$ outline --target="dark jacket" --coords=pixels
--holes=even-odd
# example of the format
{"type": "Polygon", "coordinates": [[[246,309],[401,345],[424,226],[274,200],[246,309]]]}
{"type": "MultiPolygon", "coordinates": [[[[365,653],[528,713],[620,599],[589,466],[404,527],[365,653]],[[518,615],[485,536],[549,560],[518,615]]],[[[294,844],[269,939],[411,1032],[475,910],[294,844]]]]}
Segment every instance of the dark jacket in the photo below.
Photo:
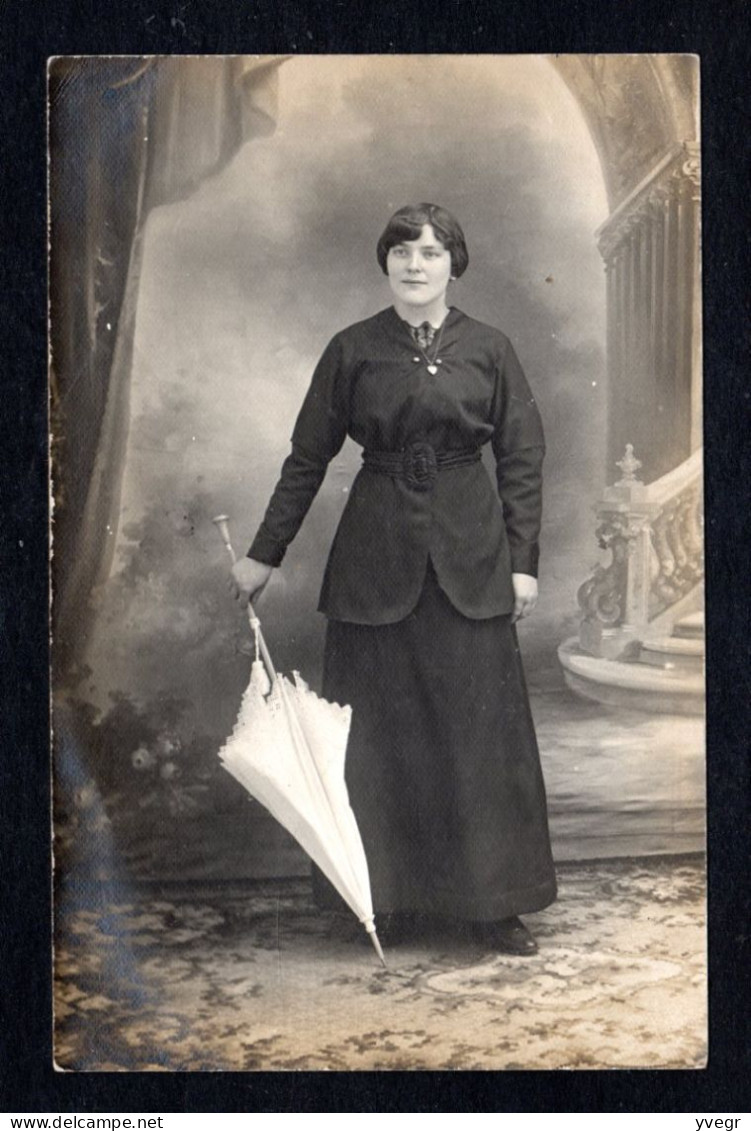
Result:
{"type": "Polygon", "coordinates": [[[451,308],[444,324],[436,375],[430,373],[406,326],[392,307],[335,335],[317,366],[293,432],[292,448],[248,556],[278,567],[320,487],[328,465],[349,435],[369,453],[420,452],[468,454],[489,442],[496,460],[498,495],[480,461],[439,469],[427,486],[418,466],[416,479],[411,473],[412,463],[392,475],[363,466],[355,479],[328,560],[318,609],[331,618],[363,624],[386,624],[404,619],[417,604],[430,557],[441,586],[459,612],[475,620],[507,613],[514,607],[511,571],[536,575],[541,508],[541,470],[545,444],[538,410],[510,341],[501,332],[451,308]]]}

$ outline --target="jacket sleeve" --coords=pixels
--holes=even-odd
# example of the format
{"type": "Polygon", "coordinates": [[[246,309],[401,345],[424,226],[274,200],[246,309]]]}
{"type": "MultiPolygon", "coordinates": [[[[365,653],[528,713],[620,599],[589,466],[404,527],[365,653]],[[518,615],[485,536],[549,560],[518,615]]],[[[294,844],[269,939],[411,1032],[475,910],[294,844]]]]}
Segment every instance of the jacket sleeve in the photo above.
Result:
{"type": "Polygon", "coordinates": [[[497,482],[509,542],[512,571],[537,576],[539,553],[538,543],[542,513],[542,465],[545,452],[545,444],[540,414],[513,347],[507,342],[504,354],[498,366],[494,408],[495,429],[492,443],[497,469],[497,482]]]}
{"type": "Polygon", "coordinates": [[[316,368],[292,434],[292,450],[282,466],[281,474],[247,556],[273,566],[280,566],[288,547],[296,535],[323,481],[329,463],[341,449],[347,434],[348,418],[348,399],[344,389],[345,367],[341,342],[338,335],[329,343],[316,368]]]}

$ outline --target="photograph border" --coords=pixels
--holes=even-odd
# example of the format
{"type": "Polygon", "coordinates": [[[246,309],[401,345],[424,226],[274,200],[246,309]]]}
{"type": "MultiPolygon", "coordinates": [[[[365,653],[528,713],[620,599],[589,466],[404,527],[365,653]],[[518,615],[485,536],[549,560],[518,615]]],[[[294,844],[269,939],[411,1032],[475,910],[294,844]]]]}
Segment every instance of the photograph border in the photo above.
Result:
{"type": "Polygon", "coordinates": [[[748,254],[741,227],[747,208],[741,171],[740,107],[746,94],[741,34],[744,21],[739,3],[698,16],[693,6],[638,4],[639,19],[625,9],[567,23],[566,6],[559,8],[557,35],[547,5],[530,5],[524,15],[486,0],[472,8],[472,23],[453,20],[460,5],[418,5],[434,15],[424,26],[414,12],[397,9],[366,35],[353,30],[363,19],[337,20],[336,35],[322,6],[256,4],[252,21],[224,0],[207,15],[186,2],[154,15],[147,5],[114,4],[107,27],[92,25],[72,5],[56,4],[45,27],[22,29],[20,10],[6,13],[6,57],[15,60],[6,79],[6,126],[16,145],[7,171],[4,266],[11,338],[7,356],[7,394],[2,411],[11,471],[4,479],[7,524],[2,544],[9,590],[5,642],[14,668],[5,693],[8,746],[3,796],[5,992],[14,1022],[5,1075],[5,1110],[363,1111],[740,1110],[748,1103],[748,981],[737,984],[732,971],[749,969],[748,956],[748,710],[744,694],[747,665],[748,580],[739,568],[749,541],[751,461],[740,405],[747,404],[741,347],[745,329],[744,281],[748,254]],[[599,1072],[192,1074],[79,1075],[54,1072],[51,1056],[47,573],[45,111],[47,57],[55,54],[318,53],[434,52],[549,53],[552,46],[567,53],[650,51],[698,53],[702,67],[705,421],[707,461],[708,723],[710,970],[710,1062],[707,1070],[599,1072]]]}

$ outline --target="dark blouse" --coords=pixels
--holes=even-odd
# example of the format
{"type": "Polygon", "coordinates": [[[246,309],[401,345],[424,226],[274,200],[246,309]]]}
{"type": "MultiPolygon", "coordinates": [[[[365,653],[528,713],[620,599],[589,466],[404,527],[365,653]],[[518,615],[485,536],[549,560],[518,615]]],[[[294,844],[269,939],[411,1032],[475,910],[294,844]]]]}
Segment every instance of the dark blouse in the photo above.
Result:
{"type": "Polygon", "coordinates": [[[510,341],[501,332],[451,308],[444,323],[435,375],[394,309],[389,308],[336,334],[318,364],[292,434],[292,448],[248,556],[277,567],[301,524],[323,480],[328,465],[349,435],[369,453],[408,452],[413,444],[430,445],[435,453],[470,452],[490,442],[497,465],[497,495],[481,461],[440,469],[428,489],[364,465],[356,477],[329,556],[318,609],[332,618],[366,624],[392,623],[407,617],[419,598],[429,557],[448,599],[467,617],[479,619],[510,612],[514,605],[511,571],[537,575],[544,437],[538,410],[510,341]]]}

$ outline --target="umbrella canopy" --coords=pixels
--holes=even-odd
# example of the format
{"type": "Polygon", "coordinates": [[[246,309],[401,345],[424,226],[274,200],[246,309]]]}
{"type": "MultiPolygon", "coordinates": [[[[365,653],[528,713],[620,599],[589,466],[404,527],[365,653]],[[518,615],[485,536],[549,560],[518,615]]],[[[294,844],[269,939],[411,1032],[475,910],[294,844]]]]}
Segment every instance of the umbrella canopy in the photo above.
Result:
{"type": "MultiPolygon", "coordinates": [[[[350,804],[343,770],[352,708],[326,701],[315,694],[296,671],[293,682],[275,671],[256,616],[249,604],[249,617],[256,644],[256,656],[235,726],[218,755],[225,767],[291,834],[323,872],[364,925],[382,962],[383,955],[375,928],[367,862],[356,820],[350,804]]],[[[226,527],[226,517],[215,520],[234,559],[226,527]]]]}

